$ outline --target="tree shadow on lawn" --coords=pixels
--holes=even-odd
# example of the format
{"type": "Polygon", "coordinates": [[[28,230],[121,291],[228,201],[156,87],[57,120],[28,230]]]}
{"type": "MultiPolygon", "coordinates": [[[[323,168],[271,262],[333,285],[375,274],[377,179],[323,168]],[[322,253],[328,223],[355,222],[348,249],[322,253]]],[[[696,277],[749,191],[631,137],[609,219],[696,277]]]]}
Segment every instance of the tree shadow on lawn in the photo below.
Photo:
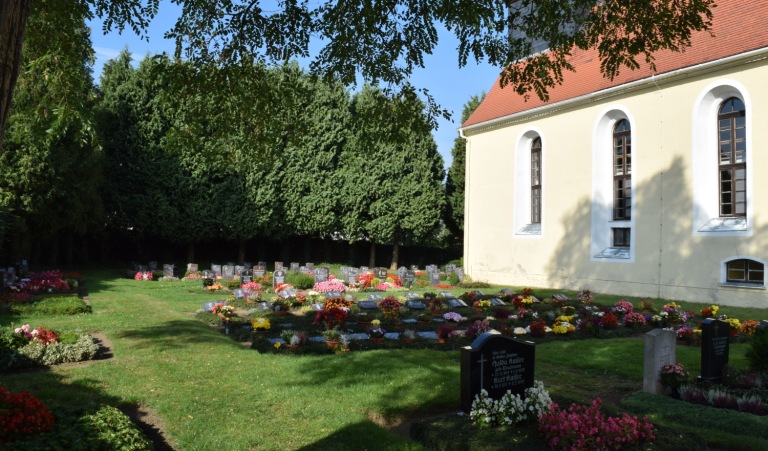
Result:
{"type": "Polygon", "coordinates": [[[416,449],[418,448],[411,442],[395,437],[385,429],[371,421],[362,421],[347,426],[316,442],[298,449],[302,451],[310,451],[327,450],[331,451],[350,450],[358,451],[367,449],[386,450],[393,450],[416,449]]]}
{"type": "Polygon", "coordinates": [[[169,321],[152,326],[129,330],[123,330],[116,333],[116,338],[132,341],[130,346],[141,349],[159,347],[163,349],[173,348],[178,349],[201,343],[212,343],[223,344],[228,343],[234,348],[241,348],[241,345],[213,329],[208,325],[193,318],[187,321],[181,320],[169,321]]]}
{"type": "MultiPolygon", "coordinates": [[[[165,438],[156,415],[144,406],[126,403],[120,398],[108,395],[98,388],[102,382],[90,379],[80,379],[73,382],[66,382],[65,376],[46,368],[41,369],[22,370],[0,373],[0,386],[7,388],[11,393],[29,392],[43,403],[54,416],[56,421],[50,431],[15,444],[16,449],[72,449],[83,445],[81,439],[83,434],[94,435],[83,428],[79,421],[84,414],[96,412],[100,406],[106,405],[116,407],[128,415],[136,426],[141,429],[154,445],[156,451],[174,450],[165,438]]],[[[114,443],[106,442],[99,445],[104,449],[109,449],[114,443]]]]}

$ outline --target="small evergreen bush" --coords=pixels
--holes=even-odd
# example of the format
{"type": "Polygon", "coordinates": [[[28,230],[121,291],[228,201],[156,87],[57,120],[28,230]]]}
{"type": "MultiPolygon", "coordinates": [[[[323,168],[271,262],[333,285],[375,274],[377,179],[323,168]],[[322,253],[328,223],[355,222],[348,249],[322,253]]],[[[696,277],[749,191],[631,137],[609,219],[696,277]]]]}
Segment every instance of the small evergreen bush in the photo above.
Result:
{"type": "Polygon", "coordinates": [[[83,437],[87,444],[86,449],[105,449],[131,451],[141,451],[154,449],[152,444],[138,427],[120,410],[111,406],[102,406],[93,414],[84,415],[80,420],[80,424],[84,431],[83,437]]]}
{"type": "Polygon", "coordinates": [[[314,277],[308,274],[300,272],[289,272],[286,276],[286,282],[292,285],[298,289],[305,290],[312,289],[314,286],[314,277]]]}

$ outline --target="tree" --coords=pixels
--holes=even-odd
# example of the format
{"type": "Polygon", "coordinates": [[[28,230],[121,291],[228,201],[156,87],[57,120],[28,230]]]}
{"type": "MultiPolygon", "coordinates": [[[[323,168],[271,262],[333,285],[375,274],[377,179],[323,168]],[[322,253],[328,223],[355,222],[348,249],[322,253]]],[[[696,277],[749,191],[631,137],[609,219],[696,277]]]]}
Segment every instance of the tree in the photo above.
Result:
{"type": "Polygon", "coordinates": [[[342,219],[345,235],[354,240],[361,238],[368,240],[371,246],[369,265],[375,266],[375,244],[393,244],[392,268],[398,267],[399,247],[402,243],[423,241],[438,228],[444,205],[442,182],[444,176],[443,163],[431,134],[431,126],[424,114],[424,106],[414,91],[406,91],[396,96],[388,96],[379,89],[366,86],[352,100],[352,135],[342,155],[344,181],[342,199],[342,219]]]}
{"type": "MultiPolygon", "coordinates": [[[[454,145],[451,151],[452,155],[452,163],[448,171],[445,188],[446,202],[446,209],[444,219],[446,227],[450,232],[453,237],[454,242],[460,243],[463,238],[464,210],[466,144],[466,140],[459,135],[454,141],[454,145]]],[[[464,104],[460,123],[464,123],[479,105],[485,97],[485,93],[473,96],[464,104]]]]}
{"type": "MultiPolygon", "coordinates": [[[[516,91],[525,95],[532,92],[545,99],[549,88],[562,81],[562,71],[574,69],[567,60],[573,48],[597,48],[603,75],[613,78],[623,68],[639,68],[639,60],[653,66],[653,54],[664,49],[679,51],[689,45],[692,32],[709,29],[715,0],[495,0],[488,2],[470,2],[459,0],[425,0],[415,3],[409,0],[372,1],[328,0],[315,3],[289,0],[264,9],[258,0],[237,0],[217,1],[188,0],[184,2],[184,11],[168,34],[177,42],[176,56],[183,56],[197,64],[236,65],[256,59],[283,61],[309,56],[310,36],[323,45],[311,64],[313,71],[338,78],[343,83],[353,85],[359,72],[367,82],[405,87],[413,68],[424,66],[424,55],[432,53],[437,43],[437,28],[440,23],[459,37],[458,63],[463,66],[470,57],[503,68],[502,84],[511,83],[516,91]],[[537,39],[549,43],[550,52],[531,55],[531,45],[537,39]]],[[[105,30],[128,27],[141,34],[157,11],[159,0],[10,0],[0,7],[0,128],[4,123],[19,67],[18,56],[30,8],[63,11],[71,5],[89,5],[91,14],[105,18],[105,30]]],[[[446,114],[431,99],[431,114],[446,114]]]]}

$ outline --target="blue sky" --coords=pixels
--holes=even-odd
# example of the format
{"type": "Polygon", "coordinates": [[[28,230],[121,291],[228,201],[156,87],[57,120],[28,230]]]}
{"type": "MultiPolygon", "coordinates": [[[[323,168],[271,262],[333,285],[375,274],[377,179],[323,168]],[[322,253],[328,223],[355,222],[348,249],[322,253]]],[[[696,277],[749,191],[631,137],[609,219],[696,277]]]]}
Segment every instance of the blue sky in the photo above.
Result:
{"type": "MultiPolygon", "coordinates": [[[[444,161],[447,169],[451,163],[451,148],[456,137],[463,105],[473,96],[489,90],[496,78],[499,70],[486,63],[478,64],[471,60],[464,68],[459,69],[457,48],[458,42],[451,33],[442,30],[439,35],[439,43],[433,54],[425,56],[425,68],[416,70],[411,79],[411,83],[418,88],[427,88],[443,108],[453,112],[452,120],[439,119],[438,128],[432,132],[444,161]]],[[[178,15],[178,6],[163,0],[158,15],[152,22],[148,32],[149,41],[141,40],[132,31],[127,30],[120,34],[113,32],[105,36],[101,30],[101,20],[94,20],[89,23],[92,30],[92,40],[97,59],[94,68],[94,77],[98,81],[104,62],[116,57],[121,50],[127,47],[137,62],[147,55],[165,52],[172,54],[175,46],[172,41],[163,39],[164,33],[172,27],[178,15]]]]}

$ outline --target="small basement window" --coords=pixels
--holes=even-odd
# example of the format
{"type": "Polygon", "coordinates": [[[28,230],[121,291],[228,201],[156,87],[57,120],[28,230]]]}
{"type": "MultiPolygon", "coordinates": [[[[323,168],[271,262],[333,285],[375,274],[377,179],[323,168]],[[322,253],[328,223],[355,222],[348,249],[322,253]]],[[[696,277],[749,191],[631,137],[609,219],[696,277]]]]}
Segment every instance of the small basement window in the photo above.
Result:
{"type": "Polygon", "coordinates": [[[765,285],[764,278],[764,265],[758,261],[747,259],[732,260],[726,263],[726,283],[730,283],[742,285],[752,285],[761,287],[765,285]]]}

